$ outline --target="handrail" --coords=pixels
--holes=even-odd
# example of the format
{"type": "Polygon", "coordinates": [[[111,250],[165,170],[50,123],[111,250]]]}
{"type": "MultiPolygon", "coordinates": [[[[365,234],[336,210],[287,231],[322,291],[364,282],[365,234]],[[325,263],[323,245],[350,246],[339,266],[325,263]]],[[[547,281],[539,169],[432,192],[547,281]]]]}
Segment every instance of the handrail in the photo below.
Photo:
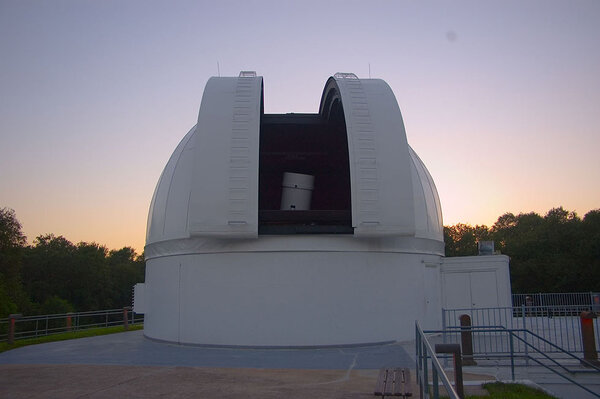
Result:
{"type": "Polygon", "coordinates": [[[460,398],[445,372],[438,359],[427,338],[424,334],[417,320],[415,323],[416,357],[416,362],[417,382],[419,386],[421,394],[421,398],[430,399],[429,391],[428,370],[428,358],[431,358],[432,370],[433,399],[439,399],[439,391],[438,376],[445,388],[450,399],[460,399],[460,398]]]}
{"type": "MultiPolygon", "coordinates": [[[[509,329],[503,326],[474,326],[469,328],[470,332],[506,332],[513,336],[527,346],[533,349],[569,373],[573,373],[577,372],[567,368],[548,356],[547,353],[543,352],[531,343],[517,335],[516,332],[522,332],[542,341],[546,344],[580,362],[583,363],[599,372],[600,372],[600,368],[584,359],[579,357],[572,353],[564,349],[543,337],[527,329],[509,329]]],[[[459,330],[464,329],[464,327],[454,326],[446,328],[451,330],[454,329],[459,330]]],[[[440,331],[426,331],[426,333],[434,333],[440,331]]]]}
{"type": "MultiPolygon", "coordinates": [[[[102,314],[102,315],[109,314],[119,314],[123,312],[123,308],[119,309],[113,309],[93,311],[74,312],[54,314],[37,315],[27,316],[23,316],[19,317],[19,321],[32,321],[44,319],[49,318],[64,318],[69,315],[74,316],[92,316],[102,314]]],[[[8,322],[11,318],[4,318],[0,320],[0,322],[8,322]]]]}
{"type": "MultiPolygon", "coordinates": [[[[525,332],[552,346],[561,351],[565,354],[575,359],[600,372],[600,368],[594,365],[586,360],[575,355],[559,347],[551,342],[540,336],[528,330],[524,329],[518,329],[513,331],[525,332]]],[[[574,373],[571,370],[559,364],[552,359],[550,359],[548,355],[522,338],[515,334],[514,333],[515,338],[525,343],[529,347],[530,347],[558,365],[570,373],[574,373]]]]}
{"type": "Polygon", "coordinates": [[[96,327],[105,327],[123,324],[133,324],[143,322],[143,315],[134,313],[128,306],[126,308],[56,314],[25,316],[11,317],[4,319],[0,319],[0,342],[36,337],[96,327]]]}
{"type": "Polygon", "coordinates": [[[530,359],[549,370],[553,372],[559,376],[576,385],[582,389],[590,393],[596,397],[600,398],[600,394],[597,393],[593,391],[581,384],[565,375],[558,372],[547,365],[542,363],[539,359],[534,358],[527,354],[526,358],[530,359]]]}
{"type": "MultiPolygon", "coordinates": [[[[30,321],[52,319],[60,319],[64,318],[68,316],[93,316],[109,314],[109,315],[116,314],[120,314],[123,312],[123,308],[119,309],[95,310],[90,310],[83,312],[56,313],[28,316],[23,316],[19,317],[19,321],[30,321]]],[[[0,319],[0,323],[8,322],[11,319],[7,317],[8,318],[0,319]]]]}
{"type": "MultiPolygon", "coordinates": [[[[565,354],[591,367],[600,373],[600,368],[581,358],[567,351],[535,333],[526,329],[508,329],[502,326],[474,326],[469,328],[469,332],[496,332],[507,333],[510,338],[510,348],[511,368],[512,380],[515,380],[514,363],[514,357],[517,357],[531,360],[540,365],[573,384],[577,386],[596,397],[600,398],[600,394],[593,391],[576,381],[544,363],[539,359],[528,354],[524,355],[515,355],[513,348],[513,337],[522,342],[528,347],[534,350],[548,360],[568,373],[573,374],[577,372],[566,367],[550,357],[549,355],[537,348],[534,344],[519,336],[516,332],[523,332],[541,340],[545,343],[554,347],[565,354]]],[[[451,327],[447,327],[446,330],[427,330],[423,333],[446,333],[450,330],[456,330],[460,331],[462,327],[455,326],[451,327]]],[[[487,354],[488,357],[499,357],[487,354]]]]}

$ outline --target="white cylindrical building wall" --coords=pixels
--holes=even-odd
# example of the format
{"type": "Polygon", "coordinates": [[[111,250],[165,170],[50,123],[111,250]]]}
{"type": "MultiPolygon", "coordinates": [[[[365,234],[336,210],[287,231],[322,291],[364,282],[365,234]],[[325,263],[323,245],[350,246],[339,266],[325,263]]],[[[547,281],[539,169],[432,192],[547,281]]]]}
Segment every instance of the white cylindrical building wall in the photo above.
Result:
{"type": "Polygon", "coordinates": [[[150,259],[147,264],[148,281],[161,282],[159,287],[147,286],[149,301],[145,329],[148,337],[160,340],[191,344],[253,346],[312,346],[360,344],[411,339],[414,334],[414,321],[419,320],[429,328],[438,328],[442,316],[438,288],[427,272],[440,263],[439,256],[385,252],[328,252],[320,251],[290,252],[279,251],[275,252],[243,252],[196,254],[150,259]],[[168,291],[177,295],[161,295],[168,291]]]}
{"type": "Polygon", "coordinates": [[[426,328],[441,328],[440,265],[444,249],[441,207],[435,186],[423,163],[407,143],[399,108],[389,86],[379,79],[362,80],[345,74],[331,78],[326,84],[318,117],[329,123],[334,119],[346,130],[348,151],[347,175],[351,192],[347,193],[350,209],[336,209],[337,214],[351,214],[351,220],[334,234],[327,232],[327,210],[307,210],[294,212],[293,218],[314,214],[326,221],[320,234],[295,234],[293,227],[278,234],[259,234],[259,150],[262,109],[262,77],[211,78],[206,86],[197,125],[186,135],[169,160],[156,188],[150,209],[147,229],[144,334],[151,339],[189,344],[237,346],[290,347],[361,344],[413,339],[415,319],[426,328]]]}

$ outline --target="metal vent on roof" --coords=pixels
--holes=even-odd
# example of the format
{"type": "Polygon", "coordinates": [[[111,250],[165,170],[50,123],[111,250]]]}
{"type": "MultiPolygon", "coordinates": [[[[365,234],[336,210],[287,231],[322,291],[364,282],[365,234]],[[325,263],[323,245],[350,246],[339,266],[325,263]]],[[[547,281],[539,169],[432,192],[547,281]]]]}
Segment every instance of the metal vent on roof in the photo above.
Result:
{"type": "Polygon", "coordinates": [[[335,73],[334,78],[339,79],[354,79],[358,80],[358,77],[353,73],[347,73],[337,72],[339,73],[335,73]]]}
{"type": "Polygon", "coordinates": [[[494,255],[494,241],[479,241],[478,244],[478,255],[494,255]]]}
{"type": "Polygon", "coordinates": [[[239,76],[240,77],[245,77],[254,78],[257,76],[256,71],[240,71],[239,76]]]}

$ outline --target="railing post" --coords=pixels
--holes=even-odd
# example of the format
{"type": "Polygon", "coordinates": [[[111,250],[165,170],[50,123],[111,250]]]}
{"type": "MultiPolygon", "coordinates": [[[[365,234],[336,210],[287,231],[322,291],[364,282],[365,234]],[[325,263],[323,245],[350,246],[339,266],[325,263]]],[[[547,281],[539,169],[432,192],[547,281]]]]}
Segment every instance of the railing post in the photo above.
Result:
{"type": "Polygon", "coordinates": [[[461,329],[461,341],[463,357],[463,365],[474,365],[478,364],[474,361],[473,354],[473,343],[471,325],[471,319],[468,314],[464,314],[459,317],[460,321],[461,329]]]}
{"type": "Polygon", "coordinates": [[[509,330],[509,340],[510,352],[511,372],[512,381],[515,381],[514,360],[514,349],[513,336],[513,332],[509,330]]]}
{"type": "Polygon", "coordinates": [[[594,313],[590,312],[582,312],[580,315],[581,329],[582,339],[582,343],[584,354],[584,361],[582,361],[583,366],[584,365],[592,364],[597,366],[600,365],[596,348],[593,320],[596,317],[594,313]]]}
{"type": "Polygon", "coordinates": [[[592,293],[591,292],[592,298],[592,312],[596,313],[600,311],[600,295],[592,293]]]}
{"type": "MultiPolygon", "coordinates": [[[[447,321],[446,320],[446,309],[442,308],[442,326],[443,334],[442,332],[443,342],[445,344],[449,342],[447,342],[448,340],[446,330],[447,321]]],[[[444,367],[447,367],[448,365],[447,360],[448,359],[444,358],[444,367]]]]}
{"type": "Polygon", "coordinates": [[[22,316],[22,314],[10,314],[9,317],[9,323],[8,340],[8,344],[13,346],[15,338],[16,320],[22,316]]]}
{"type": "Polygon", "coordinates": [[[417,327],[415,325],[415,343],[416,363],[416,373],[417,383],[419,380],[421,364],[421,360],[420,355],[421,357],[420,350],[420,335],[417,327]]]}
{"type": "Polygon", "coordinates": [[[123,310],[123,319],[124,329],[127,330],[128,330],[129,327],[128,312],[130,309],[130,307],[124,307],[123,310]]]}
{"type": "Polygon", "coordinates": [[[423,399],[423,393],[421,388],[421,384],[422,376],[421,377],[422,369],[422,365],[421,342],[421,337],[419,333],[419,330],[417,326],[415,326],[416,336],[416,373],[416,380],[419,385],[420,399],[423,399]]]}
{"type": "Polygon", "coordinates": [[[433,392],[433,396],[435,399],[439,399],[439,386],[437,369],[434,367],[432,367],[432,382],[433,392]]]}
{"type": "Polygon", "coordinates": [[[465,398],[464,392],[464,388],[462,366],[463,366],[461,353],[461,349],[460,345],[456,344],[436,344],[435,347],[435,353],[451,353],[453,356],[454,369],[455,383],[455,389],[457,394],[461,399],[465,398]]]}
{"type": "Polygon", "coordinates": [[[74,313],[67,313],[66,318],[66,328],[68,332],[71,332],[72,330],[72,314],[74,313]]]}
{"type": "Polygon", "coordinates": [[[527,340],[527,332],[526,330],[523,334],[524,347],[525,355],[525,360],[526,366],[529,366],[529,348],[527,340]]]}
{"type": "Polygon", "coordinates": [[[424,380],[422,391],[425,391],[424,396],[425,397],[429,397],[429,391],[428,370],[427,349],[425,343],[426,342],[422,342],[422,350],[421,348],[423,355],[423,382],[424,380]]]}

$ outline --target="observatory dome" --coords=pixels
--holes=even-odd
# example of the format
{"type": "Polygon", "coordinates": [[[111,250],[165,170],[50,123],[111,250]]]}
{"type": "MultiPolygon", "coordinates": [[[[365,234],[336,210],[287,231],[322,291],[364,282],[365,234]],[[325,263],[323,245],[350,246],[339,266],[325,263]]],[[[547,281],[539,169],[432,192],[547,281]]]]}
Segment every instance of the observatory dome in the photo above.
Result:
{"type": "Polygon", "coordinates": [[[197,124],[183,138],[169,160],[156,186],[149,212],[145,252],[147,263],[145,288],[146,308],[145,336],[156,339],[190,344],[257,346],[305,346],[361,344],[410,338],[415,318],[435,328],[440,318],[439,265],[444,250],[441,206],[433,179],[414,150],[408,145],[402,117],[391,88],[381,79],[358,79],[354,74],[336,74],[326,82],[317,114],[265,114],[263,108],[263,79],[254,73],[242,72],[239,77],[212,77],[204,90],[197,124]],[[389,322],[389,309],[407,319],[389,322]]]}
{"type": "MultiPolygon", "coordinates": [[[[206,232],[202,234],[194,234],[190,217],[202,215],[207,220],[229,200],[236,189],[231,187],[227,193],[215,192],[218,188],[224,191],[223,183],[235,179],[231,174],[238,171],[231,168],[231,162],[243,162],[234,155],[236,151],[248,156],[243,159],[248,164],[252,163],[254,176],[245,176],[244,185],[251,179],[255,184],[254,190],[246,187],[237,190],[248,195],[245,199],[248,203],[240,206],[254,205],[260,193],[256,184],[259,173],[258,166],[260,151],[254,150],[254,159],[250,159],[250,148],[235,145],[249,146],[249,138],[228,138],[231,143],[223,143],[220,153],[216,147],[211,146],[210,128],[200,121],[185,135],[170,158],[158,182],[151,203],[148,219],[146,241],[146,256],[153,257],[155,244],[166,241],[187,239],[193,236],[218,236],[222,234],[236,235],[236,230],[206,232]],[[192,201],[194,193],[207,198],[207,206],[202,207],[198,201],[192,201]],[[205,171],[204,181],[194,175],[197,167],[205,171]],[[229,172],[215,188],[214,179],[229,172]],[[252,190],[254,199],[248,194],[252,190]],[[229,149],[224,148],[227,144],[231,144],[229,149]]],[[[372,188],[372,192],[390,214],[413,213],[405,218],[414,220],[414,228],[410,225],[398,234],[400,235],[436,241],[442,245],[429,244],[443,255],[443,231],[441,207],[437,191],[433,180],[424,164],[415,152],[406,142],[406,137],[399,110],[390,88],[384,81],[375,79],[355,80],[365,86],[373,85],[388,94],[390,104],[381,104],[395,108],[397,120],[396,125],[386,126],[388,134],[401,144],[397,149],[391,148],[391,156],[370,159],[362,157],[361,146],[377,144],[374,138],[364,139],[365,134],[359,130],[355,141],[358,147],[350,157],[354,165],[332,165],[340,169],[344,167],[355,174],[353,181],[357,181],[357,186],[364,181],[381,186],[372,188]],[[359,168],[367,160],[372,160],[374,166],[389,167],[388,180],[384,183],[397,187],[396,192],[381,187],[383,181],[377,181],[376,169],[359,168]],[[412,193],[412,198],[399,197],[397,190],[412,193]],[[400,201],[411,202],[406,210],[400,208],[400,201]]],[[[263,115],[262,110],[262,78],[255,78],[255,109],[256,141],[260,140],[261,122],[271,117],[292,120],[291,127],[296,118],[301,124],[305,118],[308,124],[313,123],[310,118],[334,118],[323,109],[332,106],[328,104],[332,84],[338,83],[340,77],[330,79],[321,101],[321,113],[317,115],[290,114],[284,115],[263,115]]],[[[218,94],[218,87],[235,86],[239,78],[211,78],[206,88],[203,98],[218,94]]],[[[259,224],[257,207],[254,212],[247,212],[254,215],[256,220],[249,220],[248,225],[256,227],[249,235],[256,235],[259,224]]],[[[346,117],[340,108],[344,123],[351,126],[356,120],[346,117]]],[[[324,144],[317,138],[315,144],[319,146],[324,144]]],[[[353,202],[353,211],[361,205],[353,202]]],[[[380,145],[387,146],[382,136],[380,145]]],[[[382,107],[378,104],[369,104],[373,107],[382,107]]],[[[209,102],[210,98],[203,101],[203,105],[209,102]]],[[[370,195],[371,189],[366,190],[360,187],[370,195]]],[[[355,198],[362,193],[353,193],[355,198]]],[[[233,226],[228,219],[228,226],[233,226]]],[[[319,165],[314,165],[312,171],[319,165]]],[[[341,101],[336,97],[335,102],[341,101]]]]}

